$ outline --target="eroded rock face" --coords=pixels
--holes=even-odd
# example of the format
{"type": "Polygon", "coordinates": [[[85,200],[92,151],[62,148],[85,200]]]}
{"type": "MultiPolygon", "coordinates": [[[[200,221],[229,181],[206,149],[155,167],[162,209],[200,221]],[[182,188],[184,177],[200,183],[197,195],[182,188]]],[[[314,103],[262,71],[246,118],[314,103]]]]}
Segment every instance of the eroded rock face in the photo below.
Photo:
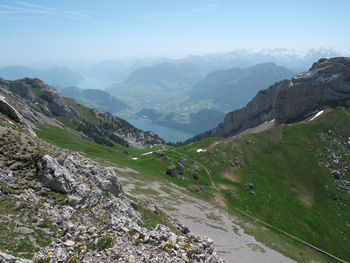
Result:
{"type": "Polygon", "coordinates": [[[295,75],[291,80],[285,80],[277,83],[264,90],[258,92],[256,96],[245,107],[227,114],[223,123],[219,124],[215,131],[214,136],[219,137],[226,137],[234,135],[246,129],[258,126],[264,122],[275,119],[277,124],[299,121],[303,119],[316,110],[329,106],[333,107],[340,106],[350,106],[350,58],[341,58],[321,59],[313,65],[309,71],[295,75]]]}
{"type": "Polygon", "coordinates": [[[264,90],[258,92],[256,96],[247,104],[247,106],[241,109],[228,113],[225,118],[223,123],[216,128],[215,137],[226,137],[231,136],[240,132],[246,129],[257,126],[265,121],[269,121],[273,119],[274,110],[274,103],[278,89],[288,86],[289,82],[288,80],[279,82],[264,90]]]}
{"type": "Polygon", "coordinates": [[[23,125],[27,130],[33,137],[36,137],[36,135],[29,125],[26,122],[18,111],[8,102],[6,98],[0,95],[0,112],[8,117],[14,121],[23,125]]]}
{"type": "Polygon", "coordinates": [[[124,197],[125,195],[121,185],[113,169],[103,167],[96,163],[84,157],[77,153],[73,153],[56,159],[46,154],[38,163],[38,179],[47,187],[54,191],[60,192],[68,195],[70,205],[77,208],[85,208],[95,206],[100,200],[103,194],[111,194],[116,197],[124,197]]]}
{"type": "Polygon", "coordinates": [[[322,59],[315,63],[309,71],[295,75],[290,81],[288,86],[282,87],[278,90],[274,107],[274,113],[277,123],[287,123],[301,120],[311,112],[320,108],[321,107],[330,106],[334,107],[339,106],[350,106],[350,58],[335,58],[331,59],[322,59]]]}
{"type": "Polygon", "coordinates": [[[63,193],[70,193],[73,189],[74,185],[76,185],[76,182],[67,170],[59,164],[57,160],[46,154],[38,163],[39,172],[38,175],[39,180],[43,183],[43,185],[55,191],[63,193]]]}

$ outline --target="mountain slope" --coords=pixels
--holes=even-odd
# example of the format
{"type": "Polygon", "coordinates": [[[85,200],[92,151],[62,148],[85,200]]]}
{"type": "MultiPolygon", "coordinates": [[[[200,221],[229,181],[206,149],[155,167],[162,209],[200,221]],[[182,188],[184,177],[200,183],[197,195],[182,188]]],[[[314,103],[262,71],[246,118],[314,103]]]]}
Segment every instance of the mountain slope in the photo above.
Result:
{"type": "Polygon", "coordinates": [[[75,87],[72,87],[59,90],[65,95],[77,100],[85,105],[95,108],[99,109],[106,112],[114,113],[128,108],[129,106],[114,96],[113,96],[107,92],[101,90],[91,89],[82,89],[75,87]]]}
{"type": "Polygon", "coordinates": [[[167,111],[172,110],[184,101],[186,101],[186,94],[196,82],[200,80],[202,76],[197,66],[188,63],[184,63],[177,65],[169,63],[163,63],[152,66],[139,68],[133,71],[123,83],[116,84],[107,89],[108,92],[119,98],[124,102],[131,106],[131,111],[134,115],[143,108],[153,108],[158,110],[167,111]]]}
{"type": "Polygon", "coordinates": [[[168,63],[163,63],[154,66],[148,67],[144,67],[137,69],[131,73],[125,82],[129,84],[144,84],[165,85],[168,83],[177,83],[180,85],[189,85],[193,84],[201,78],[200,70],[194,65],[189,63],[184,63],[177,65],[172,64],[168,63]]]}
{"type": "Polygon", "coordinates": [[[144,132],[134,127],[124,120],[102,111],[87,107],[59,93],[54,89],[38,79],[33,79],[25,78],[25,79],[14,81],[8,81],[0,79],[0,94],[4,96],[21,114],[29,126],[33,127],[37,127],[41,124],[47,124],[69,128],[79,132],[82,136],[101,144],[112,146],[118,144],[126,146],[131,145],[135,147],[143,147],[150,144],[158,144],[164,142],[158,136],[150,132],[144,132]]]}
{"type": "Polygon", "coordinates": [[[55,146],[32,136],[24,130],[22,125],[0,113],[0,135],[1,139],[0,174],[0,262],[36,263],[48,262],[117,262],[169,262],[173,260],[180,262],[203,259],[216,263],[224,262],[214,253],[213,240],[205,237],[188,234],[188,228],[174,221],[160,209],[146,202],[138,200],[132,201],[127,197],[113,168],[106,167],[79,154],[55,146]]]}
{"type": "MultiPolygon", "coordinates": [[[[313,257],[308,252],[296,253],[295,249],[307,246],[296,238],[303,240],[344,260],[350,260],[348,248],[350,244],[349,210],[350,200],[350,172],[349,168],[350,158],[350,110],[345,108],[326,109],[325,112],[311,121],[311,117],[303,122],[279,126],[259,133],[249,133],[238,135],[233,138],[219,139],[212,138],[197,142],[184,147],[170,148],[163,152],[164,156],[155,160],[153,156],[137,156],[139,165],[165,171],[157,176],[161,178],[168,177],[168,180],[192,190],[198,197],[216,202],[232,213],[244,217],[249,221],[256,218],[264,222],[261,226],[250,229],[248,233],[254,233],[259,240],[280,251],[299,262],[309,262],[313,257]],[[181,158],[185,158],[184,173],[175,173],[174,178],[164,173],[181,158]],[[288,239],[287,244],[278,244],[280,234],[288,239]],[[287,236],[285,232],[295,237],[287,236]]],[[[337,262],[327,256],[321,256],[316,262],[337,262]]]]}
{"type": "Polygon", "coordinates": [[[301,73],[296,75],[289,81],[288,80],[277,83],[265,90],[260,91],[244,108],[228,113],[225,118],[223,125],[218,126],[215,132],[215,136],[221,137],[225,137],[234,135],[245,129],[257,126],[265,121],[270,121],[274,118],[277,123],[287,123],[301,120],[316,110],[319,110],[326,106],[350,106],[350,58],[333,58],[331,59],[322,59],[315,63],[308,72],[301,73]]]}
{"type": "Polygon", "coordinates": [[[190,93],[191,99],[198,100],[213,99],[214,103],[218,104],[227,109],[234,109],[242,107],[256,94],[256,92],[267,87],[276,82],[290,77],[294,74],[286,68],[270,63],[265,63],[244,69],[238,68],[233,68],[225,70],[221,70],[210,73],[209,75],[194,86],[190,93]]]}

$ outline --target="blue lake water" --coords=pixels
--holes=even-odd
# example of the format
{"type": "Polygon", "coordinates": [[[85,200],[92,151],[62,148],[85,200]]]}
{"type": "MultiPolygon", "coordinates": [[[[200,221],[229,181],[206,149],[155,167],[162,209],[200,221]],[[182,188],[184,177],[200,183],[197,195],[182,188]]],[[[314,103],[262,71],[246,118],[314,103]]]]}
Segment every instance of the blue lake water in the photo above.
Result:
{"type": "Polygon", "coordinates": [[[154,123],[137,119],[132,119],[127,121],[136,127],[145,131],[151,131],[155,133],[167,142],[174,142],[183,141],[192,137],[197,134],[194,134],[183,131],[167,127],[154,123]]]}
{"type": "Polygon", "coordinates": [[[111,85],[116,83],[115,81],[111,80],[97,78],[89,77],[84,76],[84,79],[76,85],[78,87],[84,89],[98,89],[103,90],[106,88],[110,87],[111,85]]]}

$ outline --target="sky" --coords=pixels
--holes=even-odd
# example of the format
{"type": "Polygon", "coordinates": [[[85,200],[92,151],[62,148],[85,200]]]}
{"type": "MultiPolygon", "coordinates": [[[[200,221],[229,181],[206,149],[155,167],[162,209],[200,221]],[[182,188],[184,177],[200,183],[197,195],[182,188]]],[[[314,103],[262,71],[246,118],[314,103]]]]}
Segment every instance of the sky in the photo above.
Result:
{"type": "Polygon", "coordinates": [[[96,60],[152,56],[181,57],[190,54],[200,54],[226,52],[239,48],[259,49],[270,48],[317,48],[350,49],[350,0],[174,0],[49,0],[25,1],[0,0],[0,63],[24,63],[61,60],[96,60]]]}

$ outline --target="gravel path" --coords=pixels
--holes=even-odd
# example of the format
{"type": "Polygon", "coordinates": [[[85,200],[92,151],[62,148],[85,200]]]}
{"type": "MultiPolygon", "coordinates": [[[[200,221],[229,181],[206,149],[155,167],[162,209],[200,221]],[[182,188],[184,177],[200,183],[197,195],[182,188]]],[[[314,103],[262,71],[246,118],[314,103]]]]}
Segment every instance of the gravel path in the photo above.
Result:
{"type": "Polygon", "coordinates": [[[246,234],[240,225],[242,224],[239,219],[229,214],[225,211],[207,202],[195,198],[187,194],[186,190],[176,185],[162,183],[157,181],[147,182],[141,180],[136,176],[129,175],[126,177],[119,175],[121,181],[125,192],[137,197],[152,201],[173,217],[190,228],[191,232],[197,235],[205,235],[215,240],[216,249],[222,258],[224,258],[228,263],[233,262],[258,263],[289,263],[294,261],[256,241],[254,237],[246,234]]]}

